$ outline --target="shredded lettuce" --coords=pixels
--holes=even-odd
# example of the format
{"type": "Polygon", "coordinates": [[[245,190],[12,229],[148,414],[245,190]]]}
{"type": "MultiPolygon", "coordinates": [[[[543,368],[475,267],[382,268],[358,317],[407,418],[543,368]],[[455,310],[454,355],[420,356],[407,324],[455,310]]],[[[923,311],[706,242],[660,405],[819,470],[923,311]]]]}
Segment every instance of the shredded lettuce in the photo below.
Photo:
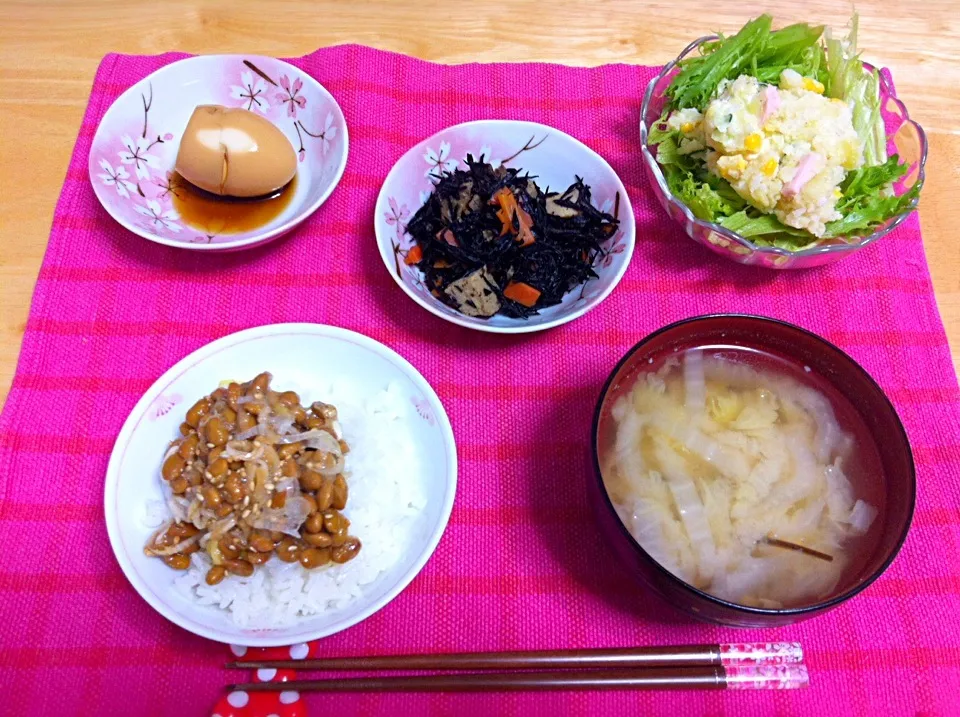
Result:
{"type": "Polygon", "coordinates": [[[811,235],[805,231],[789,227],[781,223],[775,215],[751,213],[744,209],[734,214],[722,218],[716,223],[745,237],[750,238],[766,235],[777,235],[782,234],[789,238],[788,243],[795,247],[798,243],[798,239],[805,243],[809,244],[811,240],[811,235]]]}
{"type": "Polygon", "coordinates": [[[682,154],[679,147],[680,133],[674,129],[665,131],[654,129],[650,134],[650,143],[657,145],[657,162],[662,165],[674,165],[692,173],[702,163],[689,154],[682,154]]]}
{"type": "Polygon", "coordinates": [[[657,145],[669,138],[677,136],[677,131],[669,128],[667,125],[667,121],[669,113],[664,113],[664,115],[655,123],[650,127],[648,139],[650,144],[657,145]]]}
{"type": "Polygon", "coordinates": [[[880,109],[879,77],[877,71],[866,72],[857,50],[858,18],[856,14],[852,17],[849,34],[843,40],[834,38],[828,29],[825,35],[828,80],[825,84],[827,96],[843,100],[850,105],[853,117],[853,126],[864,145],[864,161],[867,166],[882,164],[886,159],[886,133],[880,109]]]}
{"type": "Polygon", "coordinates": [[[727,201],[734,211],[738,211],[747,206],[747,202],[738,194],[728,181],[707,171],[702,171],[702,179],[724,199],[727,201]]]}
{"type": "Polygon", "coordinates": [[[679,150],[680,133],[675,130],[663,129],[663,123],[659,123],[651,129],[649,140],[657,146],[657,160],[663,170],[667,185],[672,194],[685,204],[699,218],[710,221],[734,213],[744,206],[745,202],[726,181],[707,172],[701,158],[691,154],[682,154],[679,150]]]}
{"type": "Polygon", "coordinates": [[[691,209],[696,216],[701,218],[726,216],[736,211],[736,206],[705,181],[699,181],[691,174],[679,172],[674,172],[667,181],[672,193],[691,209]]]}

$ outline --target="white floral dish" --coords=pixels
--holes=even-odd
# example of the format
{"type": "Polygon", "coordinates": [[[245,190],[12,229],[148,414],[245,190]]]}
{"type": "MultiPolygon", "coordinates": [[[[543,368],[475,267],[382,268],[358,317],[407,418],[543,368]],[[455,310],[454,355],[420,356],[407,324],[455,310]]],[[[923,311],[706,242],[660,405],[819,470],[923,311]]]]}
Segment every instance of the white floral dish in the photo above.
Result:
{"type": "MultiPolygon", "coordinates": [[[[109,461],[105,485],[105,518],[111,546],[125,575],[143,599],[168,620],[193,633],[227,644],[263,647],[303,643],[338,632],[357,623],[383,608],[416,577],[436,548],[449,519],[456,489],[457,457],[451,424],[437,395],[415,368],[393,351],[374,340],[348,330],[316,324],[297,323],[262,326],[223,337],[185,357],[159,378],[134,407],[120,432],[109,461]],[[309,571],[307,584],[323,582],[333,601],[326,609],[293,615],[268,606],[259,613],[259,624],[238,624],[229,604],[218,607],[189,583],[190,576],[144,554],[143,546],[167,517],[159,472],[165,450],[175,437],[187,408],[226,380],[247,380],[265,370],[272,372],[274,387],[295,391],[306,400],[331,400],[338,406],[343,433],[351,447],[347,468],[351,496],[345,512],[353,522],[352,530],[363,543],[363,549],[351,563],[309,571]],[[358,512],[390,488],[383,480],[392,480],[408,496],[402,523],[391,523],[386,542],[369,522],[364,528],[358,512]],[[389,426],[394,442],[403,441],[405,459],[398,456],[389,478],[370,468],[369,455],[392,438],[381,430],[367,431],[372,424],[389,426]],[[356,577],[357,570],[363,571],[364,581],[346,599],[333,588],[356,577]],[[362,560],[379,552],[389,559],[362,560]],[[383,395],[389,395],[389,410],[383,409],[383,395]]],[[[257,574],[246,580],[256,589],[257,574]]],[[[303,570],[296,564],[282,569],[303,570]]]]}
{"type": "Polygon", "coordinates": [[[168,64],[126,90],[107,110],[94,135],[88,162],[90,178],[95,194],[106,211],[125,228],[149,240],[170,246],[207,251],[232,250],[260,245],[288,232],[312,214],[331,194],[344,172],[348,151],[348,135],[343,113],[332,95],[307,73],[285,62],[269,57],[242,55],[213,55],[193,57],[168,64]],[[170,179],[174,168],[180,135],[197,104],[217,104],[251,110],[264,116],[283,132],[299,155],[298,174],[294,196],[280,214],[262,227],[243,232],[214,234],[186,225],[174,209],[170,179]]]}
{"type": "Polygon", "coordinates": [[[596,306],[613,291],[628,267],[635,245],[635,219],[625,187],[613,169],[601,156],[568,134],[540,123],[506,120],[480,120],[452,126],[423,141],[405,153],[390,171],[378,196],[374,225],[380,255],[391,276],[415,302],[437,316],[461,326],[494,333],[527,333],[558,326],[581,316],[596,306]],[[488,319],[466,316],[430,294],[417,267],[406,265],[403,260],[413,241],[406,231],[406,222],[426,203],[439,173],[465,167],[467,153],[478,159],[481,155],[495,165],[504,164],[534,176],[542,190],[564,191],[579,175],[591,188],[593,204],[602,210],[617,214],[621,225],[604,246],[606,253],[593,265],[598,277],[568,292],[560,303],[525,319],[496,315],[488,319]]]}

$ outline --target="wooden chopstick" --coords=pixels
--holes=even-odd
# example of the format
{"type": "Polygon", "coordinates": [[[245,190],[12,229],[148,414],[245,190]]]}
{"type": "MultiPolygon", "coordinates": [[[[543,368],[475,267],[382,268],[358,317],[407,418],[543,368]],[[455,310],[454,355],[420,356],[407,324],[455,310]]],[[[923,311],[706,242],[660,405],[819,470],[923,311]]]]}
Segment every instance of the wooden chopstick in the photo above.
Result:
{"type": "Polygon", "coordinates": [[[655,689],[722,689],[726,688],[722,666],[707,667],[659,668],[636,670],[625,669],[547,672],[448,674],[356,678],[252,683],[232,685],[229,689],[250,692],[298,691],[303,692],[457,692],[504,691],[591,690],[655,689]]]}
{"type": "Polygon", "coordinates": [[[571,650],[397,655],[344,657],[300,660],[260,660],[232,662],[225,666],[231,669],[257,669],[261,668],[342,671],[405,670],[498,670],[681,667],[728,665],[743,663],[799,663],[802,659],[802,651],[798,643],[727,645],[712,644],[571,650]]]}
{"type": "Polygon", "coordinates": [[[793,663],[776,666],[715,666],[624,669],[600,669],[579,671],[527,672],[488,672],[476,673],[365,677],[338,679],[248,683],[228,686],[232,690],[251,692],[304,691],[318,692],[449,692],[579,690],[651,690],[794,689],[804,687],[809,683],[805,665],[793,663]]]}

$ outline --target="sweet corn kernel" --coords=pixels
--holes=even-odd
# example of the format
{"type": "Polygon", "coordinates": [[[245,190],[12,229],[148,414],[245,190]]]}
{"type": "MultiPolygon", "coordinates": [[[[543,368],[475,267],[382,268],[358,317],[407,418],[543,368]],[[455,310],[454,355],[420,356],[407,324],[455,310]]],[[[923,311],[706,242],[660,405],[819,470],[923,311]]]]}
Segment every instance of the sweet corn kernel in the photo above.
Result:
{"type": "Polygon", "coordinates": [[[843,193],[838,186],[837,188],[834,188],[834,197],[838,199],[842,197],[843,193]]]}
{"type": "Polygon", "coordinates": [[[842,145],[841,149],[842,155],[842,164],[845,169],[854,169],[857,165],[859,163],[861,150],[857,142],[851,141],[845,141],[842,145]]]}
{"type": "Polygon", "coordinates": [[[692,132],[694,128],[694,124],[690,122],[685,122],[680,127],[681,132],[685,134],[692,132]]]}
{"type": "Polygon", "coordinates": [[[802,85],[805,90],[811,91],[821,95],[824,91],[824,85],[820,82],[812,78],[804,77],[803,80],[802,85]]]}
{"type": "Polygon", "coordinates": [[[747,136],[744,141],[744,145],[747,150],[754,152],[759,150],[762,145],[762,138],[758,133],[754,133],[747,136]]]}
{"type": "Polygon", "coordinates": [[[778,162],[775,158],[771,158],[763,165],[761,169],[764,175],[768,176],[772,176],[776,173],[778,166],[778,162]]]}

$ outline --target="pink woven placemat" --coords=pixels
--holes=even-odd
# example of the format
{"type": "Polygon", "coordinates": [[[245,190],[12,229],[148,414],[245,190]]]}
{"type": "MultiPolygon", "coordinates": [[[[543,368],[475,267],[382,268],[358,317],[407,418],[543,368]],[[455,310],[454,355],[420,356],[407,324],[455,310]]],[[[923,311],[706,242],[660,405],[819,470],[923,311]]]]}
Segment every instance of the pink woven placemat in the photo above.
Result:
{"type": "Polygon", "coordinates": [[[833,267],[794,273],[745,268],[712,256],[666,220],[641,171],[637,126],[641,92],[654,69],[627,65],[582,69],[536,64],[442,66],[355,46],[325,49],[293,62],[317,77],[336,96],[348,119],[351,143],[347,172],[331,199],[297,232],[265,248],[227,255],[201,255],[152,244],[124,231],[101,210],[87,181],[87,152],[98,121],[113,99],[143,76],[181,56],[107,57],[100,67],[55,215],[13,386],[0,425],[0,597],[0,674],[7,687],[0,709],[11,714],[207,715],[227,677],[221,669],[226,649],[171,626],[133,592],[111,554],[102,517],[103,478],[115,436],[140,395],[170,365],[213,339],[243,328],[283,321],[322,322],[357,330],[398,350],[431,382],[446,405],[458,440],[461,469],[458,497],[447,532],[422,574],[387,609],[322,644],[332,654],[539,648],[776,639],[801,640],[807,651],[813,686],[794,693],[577,693],[485,695],[377,695],[310,698],[316,715],[575,714],[879,715],[957,713],[960,690],[960,396],[934,298],[915,215],[894,234],[833,267]],[[897,406],[914,446],[920,489],[913,530],[898,560],[876,584],[841,608],[798,626],[766,631],[737,631],[692,623],[643,593],[601,546],[585,496],[590,473],[589,435],[593,406],[603,381],[617,359],[644,334],[677,319],[718,310],[757,313],[798,323],[843,347],[877,379],[897,406]],[[622,283],[600,308],[573,323],[542,334],[507,339],[456,328],[418,308],[393,284],[375,250],[372,223],[375,195],[389,168],[409,146],[447,125],[479,118],[515,118],[543,122],[570,133],[603,155],[621,175],[634,203],[638,225],[636,255],[622,283]]]}

